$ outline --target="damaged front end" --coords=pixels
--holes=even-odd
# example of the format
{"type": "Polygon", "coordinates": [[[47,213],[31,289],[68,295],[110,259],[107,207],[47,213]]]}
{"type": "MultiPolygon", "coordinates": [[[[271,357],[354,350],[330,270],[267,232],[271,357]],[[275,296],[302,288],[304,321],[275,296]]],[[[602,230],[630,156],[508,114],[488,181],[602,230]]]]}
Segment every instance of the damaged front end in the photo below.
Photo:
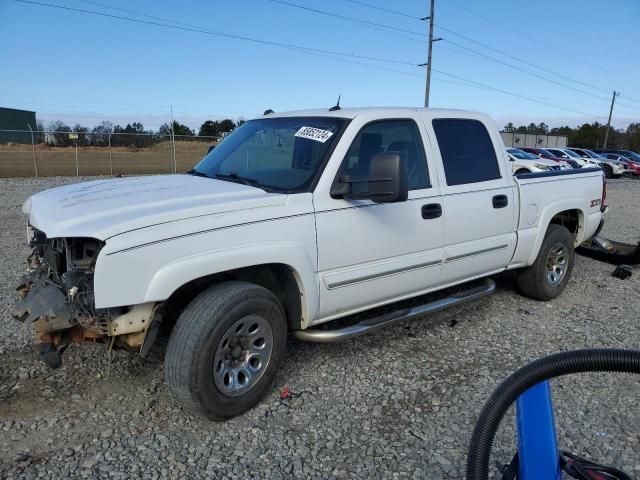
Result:
{"type": "Polygon", "coordinates": [[[20,321],[33,324],[38,341],[36,348],[44,362],[53,369],[61,366],[61,355],[70,344],[86,341],[103,341],[111,347],[116,346],[146,354],[155,339],[160,321],[159,304],[150,303],[132,306],[103,309],[95,309],[94,290],[94,274],[96,262],[104,243],[93,238],[66,238],[48,239],[42,231],[28,227],[28,243],[33,249],[28,258],[28,269],[17,288],[20,296],[14,311],[14,317],[20,321]]]}

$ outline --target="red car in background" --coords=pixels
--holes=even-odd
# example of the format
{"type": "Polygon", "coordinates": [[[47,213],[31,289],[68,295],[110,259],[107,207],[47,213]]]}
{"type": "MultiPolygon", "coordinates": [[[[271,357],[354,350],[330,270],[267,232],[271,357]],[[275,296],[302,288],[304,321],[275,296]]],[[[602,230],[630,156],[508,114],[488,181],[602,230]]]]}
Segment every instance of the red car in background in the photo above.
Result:
{"type": "Polygon", "coordinates": [[[539,156],[539,157],[555,161],[559,163],[565,162],[569,164],[572,168],[580,168],[580,165],[576,162],[574,160],[568,159],[559,158],[555,156],[547,150],[541,148],[523,147],[519,149],[522,150],[539,156]]]}
{"type": "Polygon", "coordinates": [[[625,163],[629,166],[629,169],[634,176],[640,176],[640,163],[636,162],[637,161],[632,160],[626,156],[616,153],[602,152],[599,154],[608,159],[614,160],[621,161],[625,163]]]}

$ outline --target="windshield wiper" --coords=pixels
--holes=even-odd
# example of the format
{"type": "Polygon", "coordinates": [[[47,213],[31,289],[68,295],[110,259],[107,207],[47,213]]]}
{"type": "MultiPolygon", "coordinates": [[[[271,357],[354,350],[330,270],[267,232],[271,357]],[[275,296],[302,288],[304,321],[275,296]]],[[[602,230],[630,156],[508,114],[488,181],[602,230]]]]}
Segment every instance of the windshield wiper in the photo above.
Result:
{"type": "Polygon", "coordinates": [[[194,168],[186,172],[186,174],[202,177],[208,178],[212,178],[210,176],[194,168]]]}
{"type": "Polygon", "coordinates": [[[255,179],[242,177],[236,173],[222,174],[218,173],[213,175],[214,178],[224,180],[228,180],[237,183],[242,183],[246,185],[255,187],[267,190],[268,187],[266,187],[256,180],[255,179]]]}

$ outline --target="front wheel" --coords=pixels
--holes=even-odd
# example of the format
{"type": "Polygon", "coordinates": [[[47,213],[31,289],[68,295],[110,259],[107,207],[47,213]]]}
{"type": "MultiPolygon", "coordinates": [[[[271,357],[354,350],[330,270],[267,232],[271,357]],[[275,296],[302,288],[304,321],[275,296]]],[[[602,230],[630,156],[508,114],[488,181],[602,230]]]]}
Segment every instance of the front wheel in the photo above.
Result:
{"type": "Polygon", "coordinates": [[[612,178],[613,176],[613,170],[611,166],[604,164],[602,167],[604,174],[605,178],[612,178]]]}
{"type": "Polygon", "coordinates": [[[574,250],[574,240],[572,234],[563,225],[550,224],[537,257],[533,265],[522,270],[518,274],[518,285],[522,295],[538,300],[547,301],[555,298],[561,294],[569,280],[573,269],[575,255],[574,250]]]}
{"type": "Polygon", "coordinates": [[[165,379],[176,398],[192,412],[204,415],[213,420],[224,420],[245,412],[259,402],[269,391],[285,352],[287,327],[282,307],[276,297],[269,291],[259,286],[243,282],[226,282],[214,286],[204,291],[191,302],[179,317],[168,344],[165,361],[165,379]]]}

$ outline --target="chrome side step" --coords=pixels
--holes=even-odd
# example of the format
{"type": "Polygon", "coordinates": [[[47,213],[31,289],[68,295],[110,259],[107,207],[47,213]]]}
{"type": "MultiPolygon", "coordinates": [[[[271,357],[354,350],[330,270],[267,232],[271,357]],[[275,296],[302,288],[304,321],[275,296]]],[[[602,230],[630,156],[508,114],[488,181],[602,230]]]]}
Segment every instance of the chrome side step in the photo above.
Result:
{"type": "Polygon", "coordinates": [[[452,306],[468,302],[489,295],[495,291],[496,285],[492,279],[486,279],[484,284],[429,303],[411,308],[407,308],[365,320],[353,325],[333,330],[323,330],[311,328],[304,330],[294,330],[293,334],[298,339],[306,341],[322,343],[337,342],[375,331],[402,321],[411,319],[424,314],[436,312],[452,306]]]}

